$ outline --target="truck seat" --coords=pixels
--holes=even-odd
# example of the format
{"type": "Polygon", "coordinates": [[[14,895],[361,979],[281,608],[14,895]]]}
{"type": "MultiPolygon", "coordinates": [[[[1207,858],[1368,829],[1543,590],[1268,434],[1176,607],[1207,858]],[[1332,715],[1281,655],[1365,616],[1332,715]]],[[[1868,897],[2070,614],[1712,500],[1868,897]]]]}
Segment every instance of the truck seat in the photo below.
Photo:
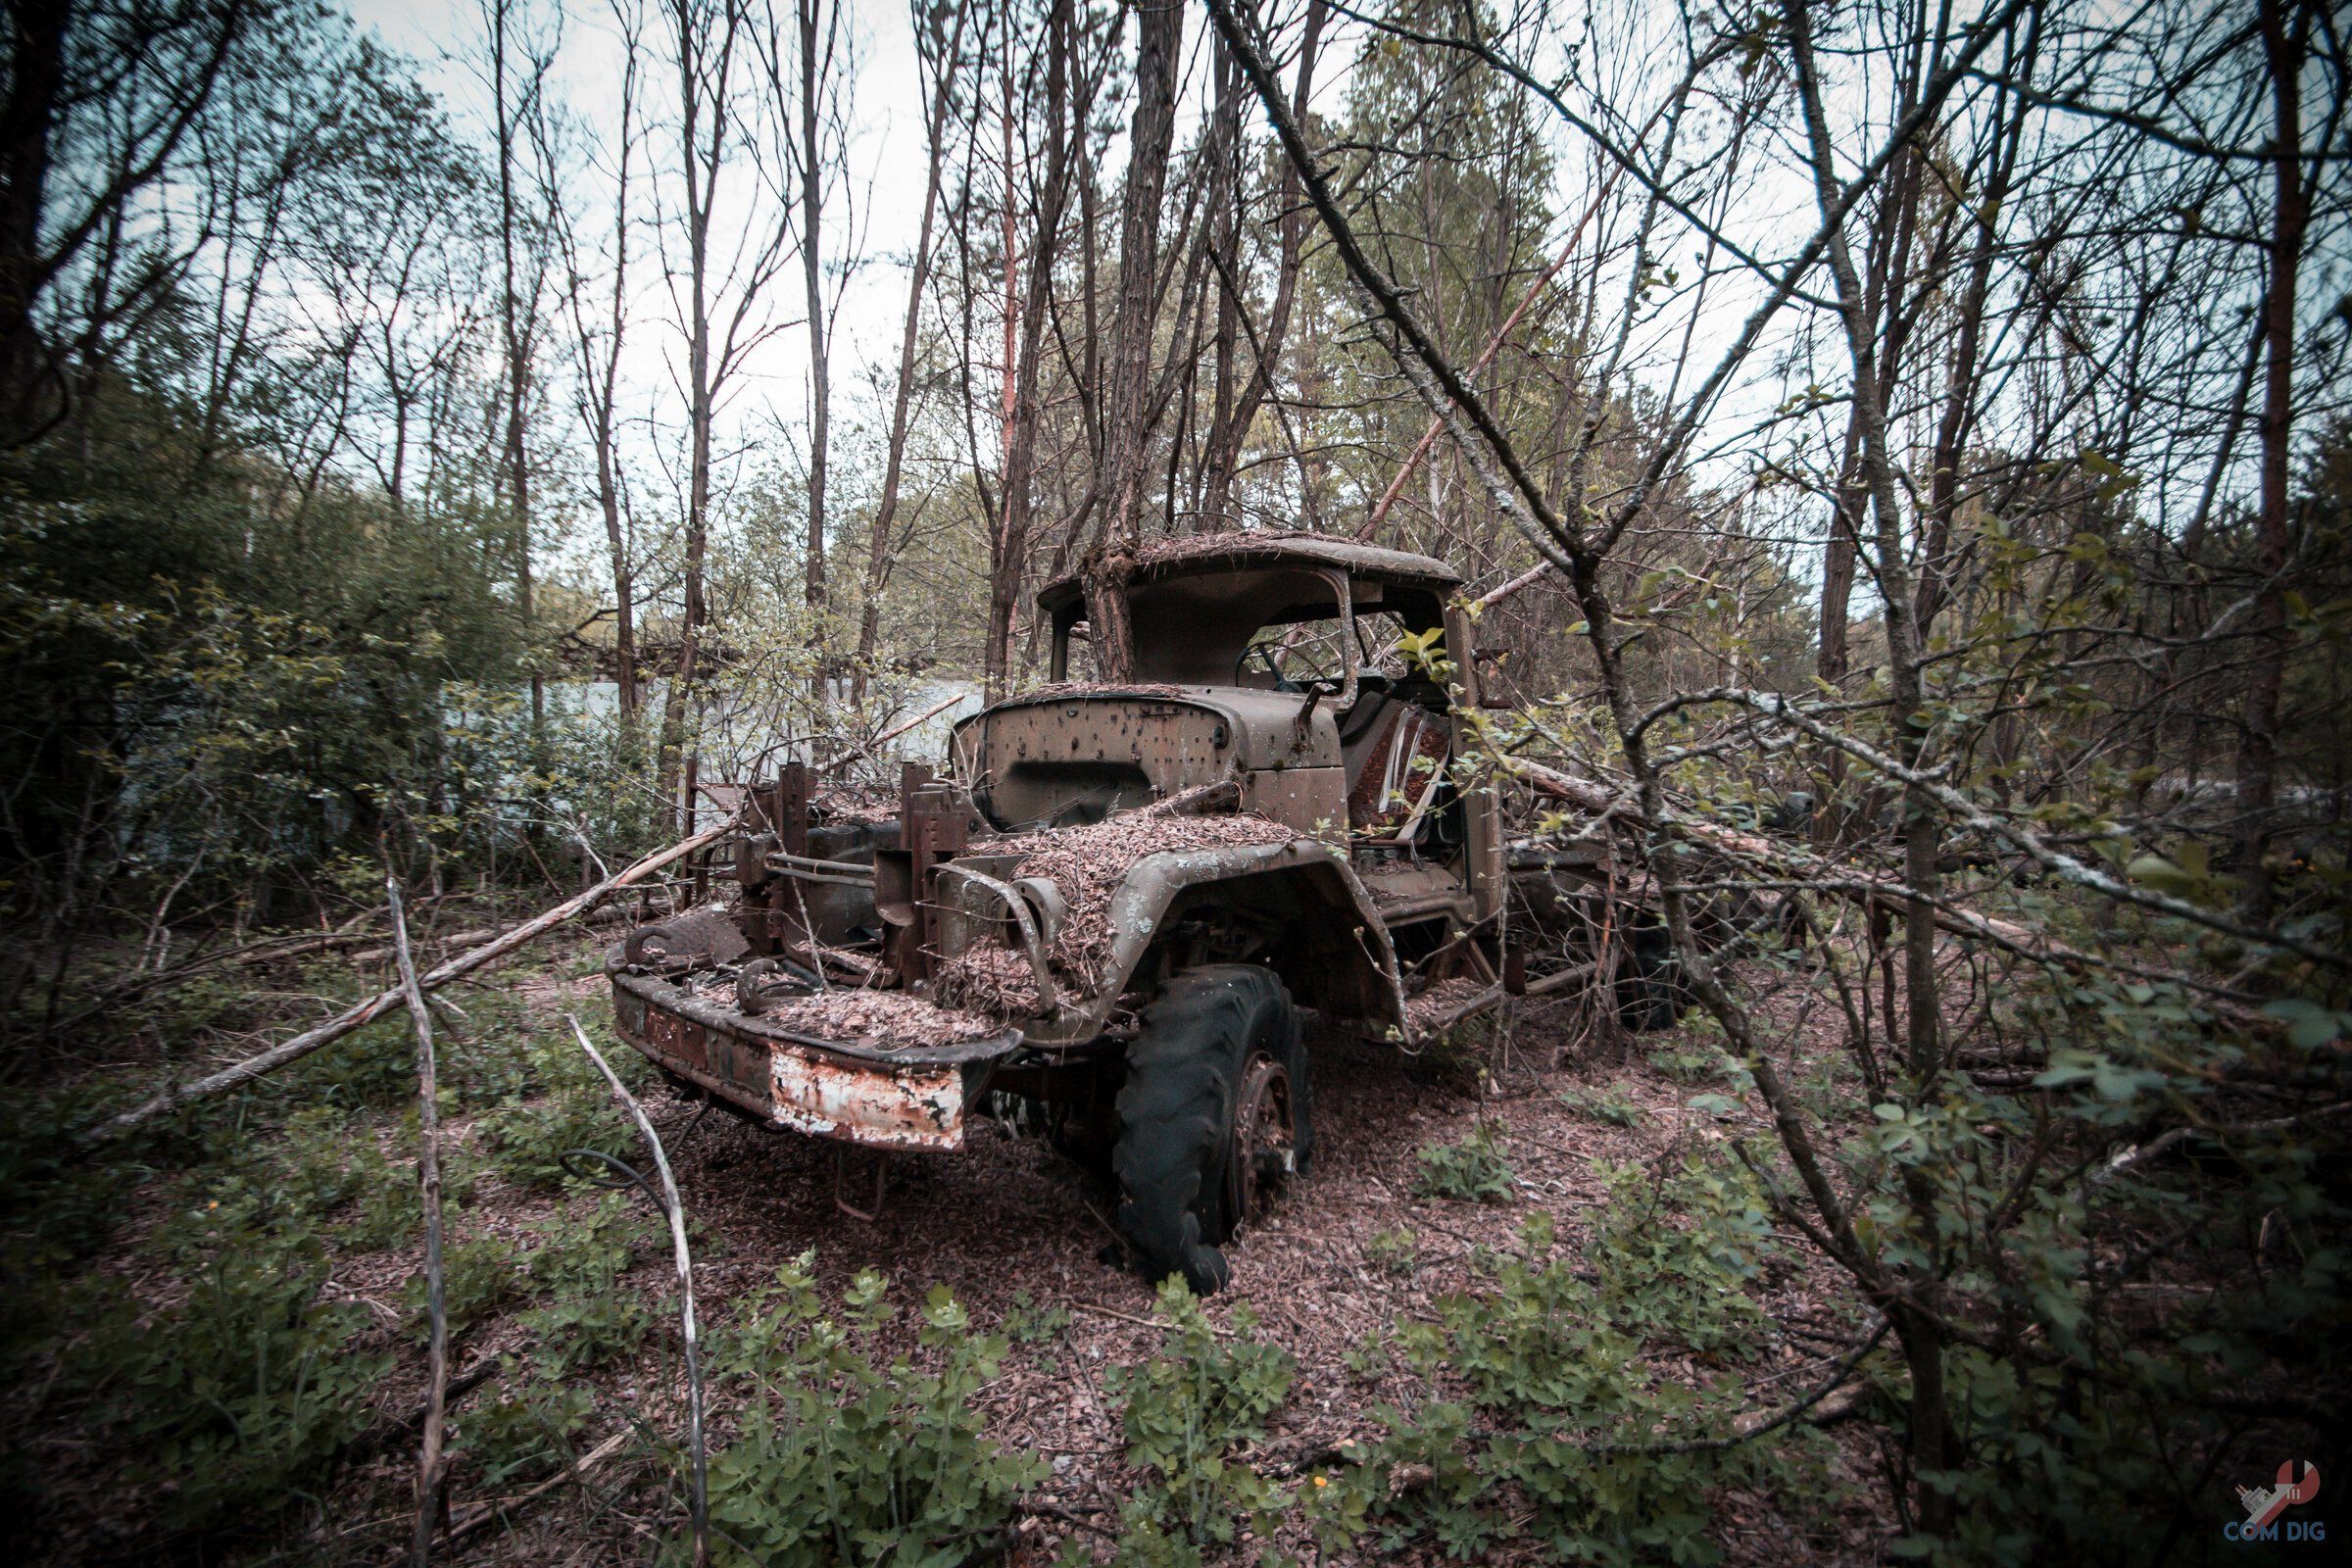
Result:
{"type": "Polygon", "coordinates": [[[1450,755],[1450,734],[1447,722],[1413,704],[1397,702],[1384,694],[1366,694],[1343,725],[1343,763],[1347,777],[1349,828],[1354,837],[1394,838],[1413,819],[1450,755]],[[1367,704],[1378,704],[1373,713],[1358,718],[1367,704]]]}

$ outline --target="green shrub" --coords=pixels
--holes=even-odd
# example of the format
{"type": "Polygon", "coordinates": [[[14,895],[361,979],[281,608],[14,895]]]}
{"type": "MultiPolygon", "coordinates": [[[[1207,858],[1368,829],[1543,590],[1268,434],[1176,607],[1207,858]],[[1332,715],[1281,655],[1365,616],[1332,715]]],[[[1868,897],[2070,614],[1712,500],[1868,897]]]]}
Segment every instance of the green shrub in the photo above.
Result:
{"type": "Polygon", "coordinates": [[[1007,1453],[983,1435],[984,1418],[971,1399],[997,1373],[1007,1345],[1002,1337],[975,1335],[966,1310],[941,1286],[929,1292],[918,1339],[930,1365],[920,1369],[905,1354],[881,1368],[863,1348],[891,1317],[884,1278],[867,1270],[851,1286],[838,1318],[828,1313],[811,1281],[812,1252],[778,1271],[777,1284],[743,1303],[737,1326],[713,1339],[710,1361],[714,1377],[740,1382],[745,1398],[735,1441],[709,1461],[710,1509],[716,1561],[793,1568],[888,1560],[897,1568],[947,1568],[971,1554],[971,1543],[1004,1525],[1017,1496],[1052,1473],[1037,1456],[1007,1453]]]}
{"type": "Polygon", "coordinates": [[[1641,1105],[1630,1098],[1622,1084],[1612,1084],[1604,1090],[1564,1090],[1557,1097],[1563,1104],[1579,1114],[1622,1128],[1638,1127],[1645,1118],[1646,1113],[1641,1105]]]}
{"type": "Polygon", "coordinates": [[[1122,1419],[1129,1465],[1152,1478],[1121,1509],[1128,1540],[1121,1547],[1122,1561],[1197,1563],[1208,1545],[1231,1544],[1246,1515],[1261,1540],[1269,1538],[1291,1499],[1249,1466],[1228,1460],[1234,1446],[1264,1438],[1264,1421],[1286,1398],[1296,1375],[1297,1359],[1283,1348],[1254,1339],[1258,1321],[1245,1302],[1231,1312],[1234,1340],[1222,1343],[1183,1281],[1173,1276],[1161,1285],[1156,1308],[1172,1331],[1160,1354],[1139,1367],[1111,1369],[1104,1379],[1109,1392],[1126,1399],[1122,1419]]]}
{"type": "Polygon", "coordinates": [[[1038,1309],[1027,1291],[1015,1291],[1012,1297],[1012,1308],[1004,1315],[1004,1328],[1009,1341],[1024,1345],[1041,1343],[1057,1337],[1068,1327],[1070,1320],[1067,1311],[1059,1308],[1038,1309]]]}
{"type": "Polygon", "coordinates": [[[1656,1293],[1683,1292],[1682,1321],[1719,1320],[1715,1343],[1743,1347],[1759,1328],[1752,1307],[1716,1291],[1722,1272],[1689,1283],[1671,1272],[1679,1260],[1710,1267],[1704,1243],[1671,1260],[1636,1256],[1597,1285],[1552,1251],[1551,1218],[1538,1212],[1522,1226],[1525,1257],[1500,1256],[1492,1291],[1442,1298],[1436,1320],[1399,1323],[1398,1348],[1433,1396],[1377,1412],[1388,1432],[1381,1442],[1344,1453],[1349,1462],[1309,1482],[1306,1516],[1329,1550],[1355,1545],[1368,1534],[1383,1554],[1428,1540],[1456,1560],[1471,1560],[1500,1543],[1532,1542],[1558,1559],[1616,1563],[1713,1561],[1710,1497],[1727,1484],[1774,1494],[1785,1510],[1831,1496],[1824,1439],[1784,1429],[1768,1444],[1704,1446],[1728,1435],[1742,1398],[1730,1376],[1697,1388],[1653,1378],[1626,1322],[1654,1313],[1656,1293]]]}
{"type": "MultiPolygon", "coordinates": [[[[449,1336],[453,1341],[479,1320],[529,1293],[530,1278],[514,1243],[492,1234],[444,1245],[443,1261],[445,1310],[449,1336]]],[[[420,1342],[429,1337],[427,1282],[421,1265],[403,1287],[410,1335],[420,1342]]]]}
{"type": "Polygon", "coordinates": [[[276,1159],[277,1190],[281,1198],[302,1213],[322,1218],[362,1192],[372,1173],[384,1163],[371,1136],[354,1136],[349,1111],[333,1104],[300,1108],[288,1118],[276,1159]]]}
{"type": "Polygon", "coordinates": [[[1763,1313],[1740,1288],[1759,1273],[1761,1259],[1773,1250],[1770,1216],[1754,1180],[1746,1171],[1690,1153],[1678,1170],[1660,1177],[1634,1163],[1595,1166],[1611,1183],[1611,1199],[1585,1260],[1597,1273],[1599,1305],[1614,1328],[1642,1342],[1684,1347],[1707,1356],[1733,1351],[1764,1329],[1763,1313]]]}
{"type": "Polygon", "coordinates": [[[539,1339],[535,1360],[557,1373],[598,1366],[635,1351],[652,1329],[653,1313],[641,1296],[618,1285],[619,1276],[631,1265],[638,1243],[652,1232],[652,1223],[630,1193],[607,1193],[580,1221],[562,1216],[523,1260],[523,1271],[534,1284],[555,1294],[553,1301],[520,1317],[539,1339]]]}
{"type": "Polygon", "coordinates": [[[96,1157],[85,1134],[114,1107],[99,1098],[19,1096],[0,1103],[0,1210],[9,1217],[0,1231],[0,1376],[8,1375],[10,1363],[53,1329],[60,1303],[59,1277],[108,1242],[123,1209],[122,1197],[140,1174],[120,1145],[98,1144],[96,1157]]]}
{"type": "Polygon", "coordinates": [[[1369,1331],[1357,1345],[1343,1352],[1343,1361],[1356,1380],[1370,1384],[1379,1382],[1390,1370],[1393,1364],[1393,1348],[1386,1331],[1376,1328],[1369,1331]]]}
{"type": "Polygon", "coordinates": [[[1651,1066],[1668,1078],[1687,1087],[1695,1087],[1712,1081],[1722,1072],[1723,1056],[1717,1050],[1660,1049],[1646,1054],[1651,1066]]]}
{"type": "Polygon", "coordinates": [[[481,1463],[484,1484],[495,1487],[511,1480],[530,1480],[552,1472],[572,1459],[571,1438],[586,1426],[595,1401],[591,1389],[556,1376],[524,1376],[522,1364],[508,1356],[502,1366],[502,1394],[497,1399],[480,1401],[456,1424],[454,1446],[481,1463]]]}
{"type": "Polygon", "coordinates": [[[1383,1273],[1401,1278],[1408,1277],[1417,1270],[1419,1262],[1418,1237],[1408,1228],[1398,1227],[1378,1232],[1372,1237],[1366,1251],[1367,1260],[1383,1273]]]}
{"type": "Polygon", "coordinates": [[[182,1304],[151,1314],[128,1300],[118,1304],[69,1355],[68,1370],[96,1396],[101,1421],[141,1452],[135,1473],[167,1488],[160,1522],[170,1531],[199,1530],[239,1511],[277,1505],[314,1482],[334,1453],[372,1420],[368,1392],[390,1367],[389,1355],[352,1355],[346,1344],[368,1320],[360,1302],[319,1298],[329,1271],[324,1249],[308,1226],[266,1227],[255,1221],[255,1204],[240,1203],[167,1220],[163,1243],[189,1291],[182,1304]]]}
{"type": "Polygon", "coordinates": [[[1425,1145],[1416,1153],[1421,1169],[1415,1188],[1417,1198],[1468,1201],[1506,1200],[1511,1195],[1512,1167],[1505,1158],[1494,1124],[1484,1122],[1457,1143],[1425,1145]]]}
{"type": "MultiPolygon", "coordinates": [[[[631,1118],[614,1102],[608,1083],[564,1030],[525,1041],[520,1054],[528,1065],[527,1083],[542,1094],[538,1101],[516,1101],[490,1110],[481,1121],[486,1138],[499,1152],[501,1173],[517,1185],[545,1191],[559,1190],[570,1177],[562,1160],[564,1153],[581,1149],[627,1160],[639,1143],[631,1118]]],[[[609,1038],[598,1043],[610,1063],[633,1089],[645,1076],[645,1061],[632,1051],[613,1049],[609,1038]]]]}

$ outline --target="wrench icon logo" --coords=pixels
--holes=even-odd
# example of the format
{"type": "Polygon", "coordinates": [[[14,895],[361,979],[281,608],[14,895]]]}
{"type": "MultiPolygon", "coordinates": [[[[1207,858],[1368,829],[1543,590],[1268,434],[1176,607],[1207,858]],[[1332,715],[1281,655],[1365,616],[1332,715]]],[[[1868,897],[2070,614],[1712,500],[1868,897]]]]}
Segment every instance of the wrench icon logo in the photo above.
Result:
{"type": "Polygon", "coordinates": [[[2266,1488],[2237,1488],[2237,1494],[2247,1511],[2248,1527],[2258,1529],[2268,1525],[2288,1506],[2307,1502],[2317,1495],[2320,1489],[2320,1475],[2315,1465],[2304,1460],[2304,1479],[2298,1484],[2294,1479],[2295,1460],[2281,1462],[2277,1474],[2276,1485],[2266,1488]]]}

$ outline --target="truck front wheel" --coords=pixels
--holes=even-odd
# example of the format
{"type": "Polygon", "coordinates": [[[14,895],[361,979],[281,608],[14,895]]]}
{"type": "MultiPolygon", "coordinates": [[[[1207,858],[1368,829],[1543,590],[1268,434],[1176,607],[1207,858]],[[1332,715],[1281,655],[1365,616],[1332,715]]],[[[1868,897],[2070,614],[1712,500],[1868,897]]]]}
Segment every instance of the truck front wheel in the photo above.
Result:
{"type": "Polygon", "coordinates": [[[1253,964],[1207,965],[1178,974],[1143,1015],[1143,1030],[1128,1053],[1128,1076],[1116,1100],[1121,1132],[1112,1162],[1124,1194],[1118,1221],[1152,1278],[1180,1273],[1197,1294],[1205,1295],[1225,1285],[1231,1271],[1217,1246],[1252,1217],[1264,1195],[1291,1172],[1303,1169],[1312,1150],[1312,1109],[1298,1021],[1287,991],[1271,970],[1253,964]]]}

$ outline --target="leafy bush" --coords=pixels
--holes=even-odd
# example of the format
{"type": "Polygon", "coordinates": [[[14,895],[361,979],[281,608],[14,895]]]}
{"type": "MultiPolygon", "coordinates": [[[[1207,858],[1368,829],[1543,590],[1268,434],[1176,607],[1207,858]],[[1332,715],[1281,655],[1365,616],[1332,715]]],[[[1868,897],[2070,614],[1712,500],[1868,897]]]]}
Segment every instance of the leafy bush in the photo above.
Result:
{"type": "Polygon", "coordinates": [[[336,1232],[338,1240],[358,1251],[416,1245],[421,1237],[423,1213],[420,1188],[415,1166],[391,1166],[373,1136],[363,1130],[347,1141],[350,1174],[358,1191],[358,1207],[354,1218],[336,1232]]]}
{"type": "Polygon", "coordinates": [[[1343,1360],[1353,1377],[1361,1382],[1376,1384],[1389,1372],[1393,1364],[1393,1347],[1385,1331],[1375,1327],[1357,1345],[1343,1352],[1343,1360]]]}
{"type": "Polygon", "coordinates": [[[1417,1198],[1468,1201],[1506,1200],[1510,1197],[1513,1170],[1504,1155],[1494,1124],[1483,1123],[1457,1143],[1425,1145],[1416,1153],[1421,1169],[1415,1188],[1417,1198]]]}
{"type": "Polygon", "coordinates": [[[1398,1227],[1375,1233],[1367,1247],[1366,1259],[1383,1273],[1397,1277],[1408,1277],[1417,1269],[1419,1262],[1418,1237],[1408,1228],[1398,1227]]]}
{"type": "MultiPolygon", "coordinates": [[[[1696,1388],[1651,1378],[1636,1332],[1660,1294],[1683,1293],[1685,1327],[1727,1347],[1742,1346],[1758,1327],[1751,1306],[1717,1287],[1731,1275],[1713,1265],[1705,1240],[1678,1258],[1710,1271],[1694,1282],[1672,1273],[1678,1261],[1636,1256],[1595,1285],[1566,1259],[1553,1258],[1551,1218],[1538,1212],[1521,1227],[1525,1257],[1500,1257],[1492,1292],[1442,1298],[1436,1320],[1399,1323],[1398,1348],[1433,1397],[1377,1412],[1389,1434],[1311,1487],[1307,1516],[1328,1548],[1350,1546],[1369,1534],[1382,1553],[1429,1539],[1457,1560],[1473,1558],[1501,1542],[1531,1540],[1561,1559],[1621,1563],[1712,1561],[1710,1494],[1732,1484],[1791,1497],[1827,1498],[1826,1443],[1783,1429],[1766,1445],[1726,1441],[1741,1401],[1736,1379],[1696,1388]],[[1694,1326],[1701,1320],[1721,1322],[1712,1337],[1694,1326]]],[[[1629,1210],[1618,1229],[1642,1223],[1629,1210]]]]}
{"type": "Polygon", "coordinates": [[[241,1510],[281,1503],[320,1473],[331,1456],[372,1419],[368,1391],[390,1367],[389,1355],[352,1355],[346,1343],[367,1324],[367,1311],[356,1301],[319,1298],[329,1271],[324,1249],[308,1226],[266,1227],[256,1222],[254,1204],[240,1203],[168,1221],[167,1251],[184,1274],[189,1293],[181,1305],[151,1313],[130,1302],[119,1303],[70,1354],[68,1370],[95,1395],[103,1422],[141,1450],[138,1474],[168,1486],[161,1521],[169,1531],[197,1530],[241,1510]]]}
{"type": "Polygon", "coordinates": [[[595,1404],[592,1389],[555,1376],[525,1376],[521,1363],[509,1356],[502,1365],[502,1395],[496,1400],[480,1401],[455,1428],[454,1447],[480,1462],[485,1485],[495,1486],[514,1479],[529,1480],[551,1472],[572,1459],[571,1438],[584,1428],[595,1404]]]}
{"type": "Polygon", "coordinates": [[[1654,1176],[1638,1164],[1596,1167],[1610,1181],[1612,1199],[1585,1259],[1597,1275],[1599,1304],[1612,1326],[1640,1341],[1680,1346],[1709,1356],[1735,1350],[1764,1329],[1763,1312],[1740,1291],[1772,1249],[1770,1219],[1758,1185],[1747,1173],[1690,1153],[1675,1173],[1654,1176]],[[1689,1211],[1690,1223],[1675,1223],[1680,1211],[1689,1211]]]}
{"type": "MultiPolygon", "coordinates": [[[[548,1191],[560,1189],[569,1177],[562,1157],[573,1150],[587,1150],[625,1159],[637,1145],[637,1134],[627,1115],[614,1103],[609,1085],[564,1029],[525,1040],[519,1054],[527,1065],[527,1084],[545,1097],[538,1102],[516,1101],[491,1110],[483,1118],[484,1135],[500,1153],[502,1173],[518,1185],[548,1191]]],[[[643,1058],[633,1052],[612,1050],[609,1029],[595,1029],[608,1037],[598,1043],[607,1059],[634,1090],[647,1071],[643,1058]]]]}
{"type": "Polygon", "coordinates": [[[1623,1084],[1612,1084],[1604,1090],[1566,1090],[1559,1093],[1558,1100],[1576,1113],[1622,1128],[1638,1127],[1645,1118],[1645,1110],[1627,1094],[1623,1084]]]}
{"type": "Polygon", "coordinates": [[[367,1160],[359,1155],[362,1146],[378,1167],[383,1163],[371,1138],[352,1139],[349,1112],[341,1106],[319,1105],[301,1108],[288,1118],[276,1161],[279,1194],[299,1211],[323,1218],[363,1190],[370,1173],[367,1160]]]}
{"type": "Polygon", "coordinates": [[[1647,1054],[1647,1061],[1660,1073],[1678,1083],[1688,1087],[1704,1084],[1716,1078],[1722,1070],[1723,1060],[1720,1051],[1703,1050],[1661,1049],[1647,1054]]]}
{"type": "MultiPolygon", "coordinates": [[[[515,1243],[494,1235],[482,1235],[443,1247],[444,1307],[452,1341],[481,1319],[526,1294],[530,1277],[521,1264],[515,1243]]],[[[429,1336],[427,1283],[421,1267],[407,1280],[403,1291],[410,1334],[420,1342],[429,1336]]]]}
{"type": "MultiPolygon", "coordinates": [[[[2230,1483],[2269,1479],[2282,1429],[2328,1431],[2352,1330],[2352,1211],[2341,1196],[2345,1145],[2339,1119],[2278,1116],[2279,1104],[2340,1102],[2341,1058],[2321,1022],[2273,1034],[2235,1027],[2185,991],[2107,975],[2021,975],[2002,992],[2004,1024],[2052,1043],[2046,1069],[2015,1094],[1986,1091],[1955,1073],[1910,1103],[1883,1100],[1842,1157],[1870,1195],[1856,1221],[1890,1257],[1929,1260],[1945,1276],[1944,1310],[2013,1329],[1987,1344],[1949,1343],[1942,1354],[1951,1436],[1944,1467],[1918,1473],[1921,1489],[1945,1500],[1947,1522],[1900,1543],[1904,1554],[1941,1563],[2129,1563],[2146,1559],[2146,1543],[2233,1513],[2230,1483]],[[2202,1135],[2194,1158],[2129,1163],[2106,1179],[2082,1179],[2170,1121],[2202,1135]],[[2068,1151],[2040,1179],[2015,1151],[2048,1144],[2068,1151]],[[2267,1092],[2223,1110],[2225,1085],[2252,1082],[2267,1092]],[[1929,1254],[1912,1212],[1933,1218],[1943,1254],[1929,1254]],[[2132,1289],[2144,1280],[2175,1298],[2158,1313],[2132,1289]],[[2001,1227],[1970,1221],[2008,1204],[2001,1227]],[[2266,1412],[2245,1445],[2250,1409],[2266,1412]]],[[[2272,1017],[2299,1020],[2321,1011],[2273,1004],[2272,1017]]]]}
{"type": "Polygon", "coordinates": [[[102,1100],[15,1096],[0,1105],[0,1208],[9,1218],[0,1238],[0,1278],[10,1283],[0,1294],[0,1375],[7,1373],[9,1360],[24,1350],[52,1327],[56,1277],[106,1244],[122,1210],[121,1196],[139,1174],[124,1157],[93,1157],[83,1135],[112,1108],[102,1100]]]}
{"type": "Polygon", "coordinates": [[[1011,1343],[1035,1344],[1055,1338],[1068,1328],[1070,1320],[1067,1311],[1059,1308],[1038,1309],[1027,1291],[1015,1291],[1012,1296],[1012,1308],[1004,1316],[1004,1332],[1011,1343]]]}
{"type": "Polygon", "coordinates": [[[594,1368],[626,1356],[642,1346],[653,1327],[653,1312],[644,1299],[634,1293],[609,1292],[564,1294],[546,1306],[521,1313],[519,1321],[539,1339],[533,1358],[559,1374],[594,1368]]]}
{"type": "Polygon", "coordinates": [[[805,1253],[777,1274],[777,1284],[744,1302],[738,1325],[712,1340],[710,1363],[716,1378],[740,1380],[746,1398],[735,1442],[709,1461],[710,1510],[716,1560],[790,1568],[889,1559],[895,1568],[945,1568],[969,1556],[974,1540],[1004,1525],[1019,1493],[1047,1478],[1051,1469],[1037,1456],[1005,1453],[983,1435],[984,1418],[970,1400],[996,1375],[1007,1344],[1002,1337],[975,1335],[967,1312],[943,1286],[931,1289],[917,1338],[933,1368],[918,1368],[906,1354],[879,1368],[861,1348],[892,1318],[885,1278],[866,1270],[853,1283],[838,1318],[828,1313],[810,1279],[813,1253],[805,1253]]]}
{"type": "Polygon", "coordinates": [[[653,1313],[639,1294],[620,1288],[617,1281],[632,1261],[636,1246],[652,1230],[646,1215],[629,1193],[607,1193],[580,1221],[561,1217],[523,1260],[524,1271],[533,1282],[556,1293],[550,1304],[523,1314],[520,1320],[539,1337],[535,1359],[556,1373],[601,1365],[635,1350],[653,1327],[653,1313]]]}
{"type": "Polygon", "coordinates": [[[1268,1538],[1291,1499],[1253,1470],[1226,1458],[1235,1446],[1264,1438],[1264,1419],[1283,1402],[1296,1376],[1297,1358],[1280,1347],[1253,1339],[1258,1320],[1245,1302],[1232,1310],[1234,1340],[1222,1343],[1182,1279],[1172,1277],[1160,1287],[1157,1309],[1173,1331],[1161,1353],[1138,1368],[1113,1368],[1104,1379],[1110,1393],[1126,1396],[1122,1420],[1129,1465],[1155,1478],[1121,1509],[1128,1540],[1122,1544],[1122,1561],[1198,1563],[1205,1546],[1234,1542],[1241,1516],[1248,1515],[1261,1540],[1268,1538]]]}

